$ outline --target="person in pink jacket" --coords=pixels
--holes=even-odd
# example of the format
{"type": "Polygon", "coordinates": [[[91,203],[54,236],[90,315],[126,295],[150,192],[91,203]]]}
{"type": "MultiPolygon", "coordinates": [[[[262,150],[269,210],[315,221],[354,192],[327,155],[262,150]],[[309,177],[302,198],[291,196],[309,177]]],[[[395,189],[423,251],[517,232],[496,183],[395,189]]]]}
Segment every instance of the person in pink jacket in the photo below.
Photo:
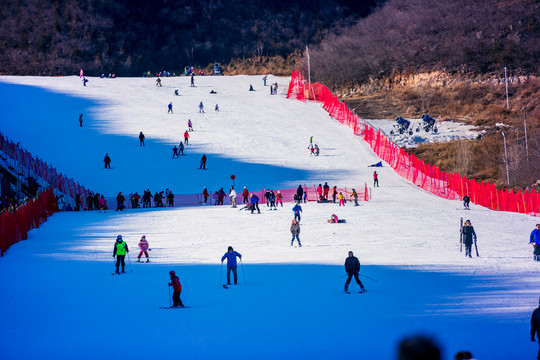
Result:
{"type": "Polygon", "coordinates": [[[140,262],[140,259],[144,253],[146,257],[146,262],[149,262],[149,257],[148,253],[149,245],[144,234],[142,237],[138,245],[140,252],[137,259],[137,262],[140,262]]]}
{"type": "Polygon", "coordinates": [[[107,204],[106,200],[102,194],[98,201],[99,206],[99,210],[107,210],[107,204]]]}

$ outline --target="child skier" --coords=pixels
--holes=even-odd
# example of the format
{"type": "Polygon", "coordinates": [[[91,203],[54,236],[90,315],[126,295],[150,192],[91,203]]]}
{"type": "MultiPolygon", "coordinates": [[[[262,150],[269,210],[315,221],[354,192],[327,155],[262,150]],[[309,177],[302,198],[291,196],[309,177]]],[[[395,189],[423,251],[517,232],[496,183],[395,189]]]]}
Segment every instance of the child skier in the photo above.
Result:
{"type": "Polygon", "coordinates": [[[298,242],[299,247],[301,247],[302,246],[300,242],[299,236],[300,230],[300,224],[294,219],[293,218],[292,223],[290,229],[292,236],[291,243],[291,247],[292,245],[293,247],[295,238],[298,242]]]}
{"type": "Polygon", "coordinates": [[[126,255],[129,251],[127,243],[124,242],[121,235],[118,235],[114,246],[113,253],[113,258],[116,257],[116,269],[115,274],[119,274],[119,267],[121,264],[122,268],[122,273],[125,273],[125,257],[126,255]]]}
{"type": "Polygon", "coordinates": [[[184,306],[180,298],[180,296],[182,289],[181,284],[179,278],[174,271],[171,270],[169,273],[171,282],[168,283],[169,287],[173,286],[173,293],[172,297],[173,301],[173,307],[177,307],[179,306],[183,308],[184,306]]]}
{"type": "Polygon", "coordinates": [[[140,252],[137,259],[137,262],[140,262],[141,257],[143,253],[145,254],[146,258],[146,262],[150,262],[148,253],[149,245],[149,244],[146,239],[145,235],[142,235],[142,237],[138,245],[140,252]]]}

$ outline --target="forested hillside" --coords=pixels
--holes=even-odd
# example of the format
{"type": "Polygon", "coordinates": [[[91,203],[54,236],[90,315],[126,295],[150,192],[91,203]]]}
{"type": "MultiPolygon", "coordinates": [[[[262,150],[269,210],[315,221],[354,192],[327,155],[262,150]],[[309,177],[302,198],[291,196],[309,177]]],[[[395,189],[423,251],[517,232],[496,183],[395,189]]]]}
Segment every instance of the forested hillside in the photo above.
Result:
{"type": "Polygon", "coordinates": [[[205,66],[213,62],[228,62],[232,59],[257,56],[287,56],[321,40],[327,30],[335,26],[351,25],[362,16],[369,14],[377,0],[301,0],[281,1],[241,0],[204,0],[200,1],[168,0],[3,0],[0,9],[0,74],[41,75],[74,74],[82,66],[88,74],[115,73],[119,75],[139,75],[147,71],[181,71],[186,65],[205,66]]]}

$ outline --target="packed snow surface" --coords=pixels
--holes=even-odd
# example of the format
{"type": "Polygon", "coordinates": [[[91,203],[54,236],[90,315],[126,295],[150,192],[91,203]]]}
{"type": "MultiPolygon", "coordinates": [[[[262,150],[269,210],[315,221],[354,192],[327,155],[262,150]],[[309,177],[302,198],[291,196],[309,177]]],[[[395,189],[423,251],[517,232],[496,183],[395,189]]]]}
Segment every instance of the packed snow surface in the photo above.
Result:
{"type": "Polygon", "coordinates": [[[529,340],[529,319],[540,297],[538,272],[540,263],[533,262],[529,234],[539,220],[520,214],[497,212],[473,205],[471,211],[464,211],[461,202],[441,199],[425,192],[395,174],[387,164],[381,168],[367,167],[379,161],[364,141],[342,125],[332,120],[319,104],[285,99],[288,78],[269,77],[268,83],[279,83],[278,95],[270,95],[269,86],[263,87],[261,76],[195,77],[196,87],[189,87],[189,78],[163,78],[163,87],[155,87],[155,79],[131,78],[101,79],[92,77],[85,88],[78,77],[0,77],[1,132],[86,187],[109,196],[136,191],[172,189],[176,194],[198,193],[204,188],[229,190],[234,173],[236,189],[288,188],[327,182],[331,186],[363,189],[365,182],[371,187],[373,170],[379,171],[380,187],[372,188],[372,200],[355,205],[349,201],[344,208],[334,204],[302,203],[300,247],[290,245],[291,202],[273,211],[261,202],[261,215],[225,206],[207,206],[98,212],[64,212],[53,215],[45,224],[29,233],[29,239],[11,247],[0,261],[0,288],[2,359],[104,359],[123,358],[242,359],[329,359],[333,358],[396,359],[397,347],[402,338],[420,333],[435,338],[447,360],[460,350],[470,350],[477,359],[529,359],[535,357],[539,346],[529,340]],[[459,226],[461,218],[470,219],[478,236],[479,257],[466,258],[459,245],[459,226]],[[369,292],[360,295],[354,279],[350,286],[351,294],[344,294],[344,259],[351,250],[362,264],[360,278],[369,292]],[[226,269],[219,261],[229,245],[242,254],[238,284],[224,290],[226,269]],[[183,285],[182,300],[190,309],[161,310],[158,306],[169,306],[168,270],[176,270],[183,285]],[[113,276],[113,244],[120,233],[131,249],[125,274],[113,276]],[[189,118],[195,125],[183,158],[172,160],[172,147],[181,141],[189,118]],[[144,233],[150,244],[150,263],[136,263],[137,243],[144,233]],[[310,135],[321,149],[321,157],[311,157],[307,148],[310,135]],[[106,152],[112,157],[112,169],[104,169],[102,159],[106,152]],[[207,171],[197,169],[203,152],[208,158],[207,171]],[[332,213],[347,221],[343,224],[326,223],[332,213]],[[138,132],[146,134],[146,147],[139,146],[138,132]],[[202,100],[206,111],[199,114],[198,105],[202,100]],[[83,128],[79,127],[78,116],[84,114],[83,128]],[[166,113],[171,101],[174,114],[166,113]],[[256,91],[248,92],[251,83],[256,91]]]}

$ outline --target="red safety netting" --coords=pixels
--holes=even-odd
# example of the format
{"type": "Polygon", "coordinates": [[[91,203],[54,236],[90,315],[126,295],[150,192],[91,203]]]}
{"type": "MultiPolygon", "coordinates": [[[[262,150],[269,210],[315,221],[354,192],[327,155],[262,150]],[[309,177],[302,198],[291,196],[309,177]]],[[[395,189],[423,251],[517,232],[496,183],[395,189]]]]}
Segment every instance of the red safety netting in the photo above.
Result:
{"type": "Polygon", "coordinates": [[[295,70],[292,74],[287,96],[301,101],[311,100],[323,103],[323,108],[328,111],[331,117],[351,128],[356,135],[363,135],[365,140],[376,154],[393,168],[398,174],[425,190],[438,196],[448,199],[461,199],[464,195],[468,195],[473,203],[481,205],[494,210],[515,212],[533,215],[540,215],[540,193],[531,190],[515,192],[509,189],[497,190],[493,184],[480,182],[467,179],[455,173],[449,174],[442,171],[437,167],[425,163],[414,155],[408,153],[388,139],[384,134],[359,118],[325,86],[319,83],[308,85],[299,70],[295,70]]]}
{"type": "Polygon", "coordinates": [[[21,205],[17,209],[12,211],[8,209],[0,214],[0,255],[3,256],[5,251],[12,245],[22,240],[26,240],[28,237],[27,232],[34,228],[37,228],[48,219],[46,218],[59,210],[53,190],[50,186],[47,191],[41,192],[38,197],[27,200],[25,204],[21,205]]]}

